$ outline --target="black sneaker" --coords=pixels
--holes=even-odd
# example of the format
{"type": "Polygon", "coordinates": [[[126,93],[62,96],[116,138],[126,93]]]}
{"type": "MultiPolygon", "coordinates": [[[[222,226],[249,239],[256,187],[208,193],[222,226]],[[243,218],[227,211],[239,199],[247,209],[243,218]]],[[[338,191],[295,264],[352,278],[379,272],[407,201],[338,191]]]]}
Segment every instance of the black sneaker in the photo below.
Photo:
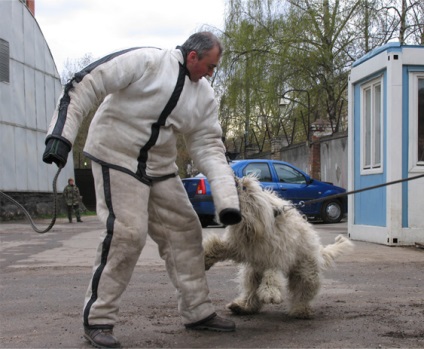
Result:
{"type": "Polygon", "coordinates": [[[113,328],[105,329],[101,329],[97,328],[95,329],[91,329],[84,327],[84,336],[94,347],[99,348],[119,348],[121,347],[120,343],[117,338],[113,334],[113,328]]]}
{"type": "Polygon", "coordinates": [[[208,330],[222,332],[231,332],[235,331],[235,324],[233,321],[225,319],[220,317],[215,313],[204,319],[197,322],[185,325],[186,329],[203,330],[208,330]]]}

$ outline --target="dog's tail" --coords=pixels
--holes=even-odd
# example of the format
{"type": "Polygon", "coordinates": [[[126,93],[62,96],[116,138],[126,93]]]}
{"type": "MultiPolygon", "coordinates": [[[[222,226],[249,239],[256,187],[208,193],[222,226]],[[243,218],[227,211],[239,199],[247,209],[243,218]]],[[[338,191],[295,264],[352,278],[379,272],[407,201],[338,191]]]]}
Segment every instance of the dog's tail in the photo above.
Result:
{"type": "Polygon", "coordinates": [[[347,238],[339,234],[335,239],[335,243],[330,245],[325,246],[321,246],[321,255],[324,262],[322,266],[324,270],[332,266],[333,266],[335,259],[342,254],[350,252],[353,250],[354,244],[347,238]]]}

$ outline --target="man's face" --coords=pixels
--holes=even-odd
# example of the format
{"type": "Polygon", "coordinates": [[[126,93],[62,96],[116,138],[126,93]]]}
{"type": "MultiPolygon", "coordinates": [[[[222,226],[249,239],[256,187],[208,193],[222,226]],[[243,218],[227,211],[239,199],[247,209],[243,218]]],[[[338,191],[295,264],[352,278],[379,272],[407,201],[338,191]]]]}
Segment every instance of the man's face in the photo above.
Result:
{"type": "Polygon", "coordinates": [[[193,82],[197,82],[203,77],[208,76],[212,77],[214,71],[218,64],[220,57],[219,47],[216,46],[204,54],[200,60],[196,51],[190,51],[187,57],[187,62],[186,66],[190,74],[190,78],[193,82]]]}

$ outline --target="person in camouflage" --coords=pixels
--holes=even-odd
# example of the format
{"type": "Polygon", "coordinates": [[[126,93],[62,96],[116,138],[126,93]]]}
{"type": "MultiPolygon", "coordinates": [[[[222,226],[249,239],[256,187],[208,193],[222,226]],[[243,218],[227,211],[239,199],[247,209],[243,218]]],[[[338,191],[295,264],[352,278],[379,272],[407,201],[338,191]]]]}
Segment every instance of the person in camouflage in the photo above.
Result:
{"type": "Polygon", "coordinates": [[[64,188],[63,193],[64,198],[67,205],[69,223],[72,223],[72,212],[73,210],[77,219],[77,222],[82,222],[80,215],[79,202],[80,197],[80,193],[78,188],[75,184],[73,178],[69,178],[68,181],[68,185],[64,188]]]}

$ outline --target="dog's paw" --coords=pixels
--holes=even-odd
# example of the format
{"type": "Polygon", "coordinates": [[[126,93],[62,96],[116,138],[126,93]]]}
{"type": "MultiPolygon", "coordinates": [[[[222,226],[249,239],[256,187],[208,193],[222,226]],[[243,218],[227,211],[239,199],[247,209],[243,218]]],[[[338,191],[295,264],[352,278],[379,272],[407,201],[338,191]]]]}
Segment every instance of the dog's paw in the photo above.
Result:
{"type": "Polygon", "coordinates": [[[274,269],[268,269],[263,273],[263,277],[259,286],[256,292],[260,302],[267,304],[279,304],[283,301],[283,297],[284,281],[281,272],[274,269]]]}
{"type": "Polygon", "coordinates": [[[290,309],[289,314],[292,317],[300,319],[312,319],[314,316],[314,312],[311,307],[307,305],[302,305],[304,306],[297,306],[290,309]]]}
{"type": "Polygon", "coordinates": [[[253,314],[258,312],[251,309],[247,309],[244,305],[234,301],[231,303],[230,303],[226,306],[233,314],[238,315],[248,315],[253,314]]]}
{"type": "Polygon", "coordinates": [[[258,297],[261,302],[265,304],[279,304],[283,302],[283,297],[280,289],[275,287],[260,287],[257,292],[258,297]]]}

